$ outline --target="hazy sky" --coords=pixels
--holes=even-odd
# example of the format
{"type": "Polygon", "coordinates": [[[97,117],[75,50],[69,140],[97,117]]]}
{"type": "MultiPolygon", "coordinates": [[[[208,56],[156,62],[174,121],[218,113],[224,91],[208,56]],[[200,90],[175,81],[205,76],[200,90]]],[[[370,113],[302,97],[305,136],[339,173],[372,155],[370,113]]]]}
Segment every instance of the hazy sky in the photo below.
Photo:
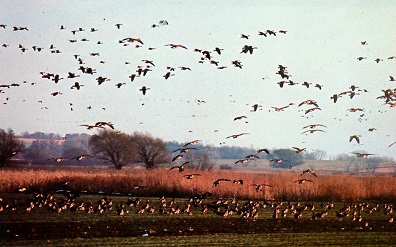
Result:
{"type": "Polygon", "coordinates": [[[260,148],[290,148],[294,146],[326,150],[329,156],[361,150],[380,155],[396,157],[396,146],[387,147],[396,140],[396,110],[377,97],[384,95],[383,90],[396,88],[396,81],[390,81],[390,76],[396,77],[396,59],[387,59],[396,55],[396,1],[297,1],[174,1],[0,1],[0,24],[8,25],[0,30],[0,43],[9,46],[0,48],[0,85],[21,84],[17,87],[0,87],[0,128],[12,128],[18,135],[22,132],[87,133],[95,134],[97,130],[87,130],[80,124],[93,124],[98,121],[111,121],[118,130],[128,133],[136,131],[148,132],[165,140],[183,142],[199,139],[210,146],[230,145],[260,148]],[[277,72],[280,64],[286,67],[289,79],[298,84],[292,86],[285,84],[282,89],[277,83],[283,80],[277,72]],[[355,97],[343,96],[334,104],[331,95],[351,90],[350,85],[357,86],[355,97]],[[309,124],[322,124],[328,126],[319,129],[326,131],[309,134],[301,134],[309,124]],[[129,76],[136,73],[138,66],[152,70],[131,82],[129,76]],[[314,105],[297,105],[308,99],[315,100],[321,109],[305,114],[314,105]],[[43,78],[40,72],[57,74],[63,79],[56,83],[50,79],[43,78]],[[252,54],[241,53],[243,45],[257,47],[252,54]],[[141,39],[144,44],[118,41],[128,37],[141,39]],[[205,56],[194,49],[210,50],[211,60],[200,58],[205,56]],[[97,70],[92,76],[77,69],[81,66],[97,70]],[[349,140],[350,135],[361,135],[361,145],[349,140]],[[96,78],[100,76],[111,79],[98,86],[96,78]],[[169,71],[168,66],[175,68],[170,79],[162,77],[169,71]],[[274,30],[276,35],[259,36],[259,31],[263,32],[274,30]],[[250,133],[234,139],[225,137],[240,133],[250,133]],[[278,113],[271,107],[282,107],[294,103],[278,113]],[[166,44],[180,44],[186,47],[173,49],[166,44]],[[230,61],[241,61],[242,69],[235,67],[230,61]],[[79,89],[71,89],[75,82],[85,85],[79,89]],[[349,108],[363,108],[363,112],[349,112],[349,108]],[[139,89],[143,86],[151,88],[143,95],[139,89]],[[221,56],[214,51],[215,47],[223,48],[221,56]],[[76,73],[77,78],[68,78],[68,72],[76,73]],[[252,112],[254,103],[261,106],[256,112],[252,112]],[[248,118],[234,121],[234,117],[242,115],[248,118]],[[74,58],[75,53],[79,55],[84,65],[74,58]],[[145,63],[143,59],[152,60],[155,66],[145,63]],[[40,52],[33,50],[32,46],[43,47],[40,52]],[[13,31],[14,26],[29,29],[13,31]],[[312,83],[308,88],[300,84],[304,82],[312,83]],[[160,25],[161,20],[166,20],[169,25],[160,25]],[[323,85],[321,91],[315,84],[323,85]],[[52,92],[62,92],[53,97],[52,92]],[[180,70],[184,66],[192,70],[180,70]],[[27,49],[24,53],[19,45],[27,49]],[[89,53],[100,53],[96,57],[89,53]],[[249,35],[247,40],[241,34],[249,35]],[[117,83],[124,83],[119,89],[117,83]],[[84,30],[72,33],[80,28],[84,30]]]}

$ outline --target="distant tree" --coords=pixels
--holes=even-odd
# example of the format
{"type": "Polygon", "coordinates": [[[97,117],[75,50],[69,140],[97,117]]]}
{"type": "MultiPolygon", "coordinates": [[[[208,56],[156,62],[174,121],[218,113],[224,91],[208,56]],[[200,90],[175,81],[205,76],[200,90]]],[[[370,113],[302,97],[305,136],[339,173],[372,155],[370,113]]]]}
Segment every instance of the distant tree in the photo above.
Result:
{"type": "Polygon", "coordinates": [[[327,154],[328,153],[324,150],[319,149],[315,149],[313,152],[316,158],[316,160],[322,160],[327,154]]]}
{"type": "Polygon", "coordinates": [[[23,138],[29,138],[30,137],[30,133],[26,131],[25,131],[19,135],[23,138]]]}
{"type": "Polygon", "coordinates": [[[275,158],[273,159],[282,159],[283,161],[279,163],[275,161],[272,161],[270,165],[272,166],[270,167],[281,168],[285,168],[290,169],[294,167],[299,165],[304,164],[303,157],[301,153],[298,153],[294,150],[288,149],[278,149],[273,151],[272,153],[275,158]]]}
{"type": "Polygon", "coordinates": [[[349,154],[341,153],[343,154],[338,154],[335,159],[339,161],[354,161],[356,157],[357,156],[349,154]]]}
{"type": "Polygon", "coordinates": [[[219,169],[226,170],[231,170],[232,168],[233,167],[227,164],[221,164],[219,167],[219,169]]]}
{"type": "Polygon", "coordinates": [[[23,153],[23,158],[34,164],[40,162],[44,162],[51,157],[49,151],[49,144],[47,140],[36,140],[32,142],[32,143],[23,153]]]}
{"type": "Polygon", "coordinates": [[[12,130],[7,131],[9,132],[4,131],[6,130],[0,129],[0,167],[1,167],[5,166],[12,157],[13,157],[25,148],[23,142],[19,141],[16,137],[12,130]]]}
{"type": "Polygon", "coordinates": [[[131,143],[133,144],[135,152],[134,162],[140,163],[144,163],[144,166],[148,169],[157,168],[161,164],[170,162],[170,157],[168,151],[167,151],[165,142],[159,138],[155,138],[150,135],[151,134],[145,133],[136,132],[131,135],[131,143]]]}
{"type": "Polygon", "coordinates": [[[187,166],[192,169],[199,170],[211,170],[215,167],[215,163],[210,159],[210,156],[208,152],[206,151],[202,151],[200,152],[188,152],[185,156],[187,160],[189,162],[187,166]]]}
{"type": "Polygon", "coordinates": [[[304,152],[303,154],[303,158],[306,160],[322,160],[323,158],[327,153],[326,151],[318,149],[315,150],[311,152],[304,152]]]}
{"type": "Polygon", "coordinates": [[[375,173],[378,168],[380,168],[380,165],[383,164],[388,164],[393,162],[393,159],[389,157],[383,156],[373,156],[371,157],[357,158],[357,160],[359,160],[362,165],[363,169],[367,170],[366,171],[366,173],[375,173]]]}
{"type": "Polygon", "coordinates": [[[256,152],[257,151],[252,148],[249,148],[233,146],[224,146],[217,148],[217,150],[219,154],[222,159],[238,159],[242,157],[244,157],[250,154],[255,154],[256,152]]]}
{"type": "Polygon", "coordinates": [[[366,171],[366,173],[369,173],[374,174],[376,171],[379,165],[383,160],[381,157],[368,157],[364,158],[359,158],[363,164],[363,166],[366,171]]]}
{"type": "Polygon", "coordinates": [[[98,132],[99,133],[92,136],[89,140],[89,145],[90,149],[94,155],[98,158],[109,162],[113,164],[116,169],[120,169],[124,166],[129,164],[133,162],[135,158],[136,152],[136,147],[132,144],[131,137],[127,134],[112,130],[105,129],[98,132]]]}
{"type": "Polygon", "coordinates": [[[70,159],[74,158],[73,161],[69,161],[68,163],[75,164],[84,165],[88,165],[96,163],[96,160],[88,156],[88,157],[85,155],[90,155],[90,152],[84,148],[80,147],[73,147],[64,149],[63,150],[62,158],[63,157],[70,159]],[[81,159],[75,159],[80,156],[82,156],[85,158],[81,159]]]}

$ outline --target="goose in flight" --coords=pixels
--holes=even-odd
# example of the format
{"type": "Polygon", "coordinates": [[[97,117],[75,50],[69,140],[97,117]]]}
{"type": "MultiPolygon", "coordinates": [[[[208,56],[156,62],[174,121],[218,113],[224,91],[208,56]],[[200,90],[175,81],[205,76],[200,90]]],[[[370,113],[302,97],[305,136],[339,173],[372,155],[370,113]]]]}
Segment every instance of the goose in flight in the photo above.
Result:
{"type": "Polygon", "coordinates": [[[53,160],[54,161],[58,163],[59,163],[65,160],[65,158],[63,157],[56,157],[54,158],[50,158],[46,160],[48,161],[53,160]]]}
{"type": "Polygon", "coordinates": [[[269,154],[269,150],[265,148],[257,150],[256,154],[258,154],[264,152],[268,154],[269,154]]]}
{"type": "Polygon", "coordinates": [[[110,122],[98,121],[100,122],[96,122],[95,125],[95,126],[99,127],[103,127],[107,126],[114,130],[114,124],[110,122]]]}
{"type": "Polygon", "coordinates": [[[138,90],[141,91],[142,91],[143,95],[145,95],[147,91],[147,90],[151,89],[145,86],[142,86],[142,88],[138,90]]]}
{"type": "Polygon", "coordinates": [[[262,31],[258,31],[258,35],[261,36],[267,37],[267,33],[262,31]]]}
{"type": "Polygon", "coordinates": [[[260,157],[256,154],[250,154],[248,155],[244,158],[249,159],[254,159],[252,158],[260,159],[260,157]]]}
{"type": "Polygon", "coordinates": [[[317,84],[314,85],[314,87],[317,87],[320,91],[322,89],[323,85],[321,85],[317,83],[317,84]]]}
{"type": "Polygon", "coordinates": [[[115,86],[118,88],[120,88],[122,86],[127,84],[125,83],[119,82],[121,83],[117,83],[115,86]]]}
{"type": "Polygon", "coordinates": [[[118,43],[124,43],[125,41],[130,43],[137,42],[143,45],[144,44],[142,40],[139,38],[128,37],[126,38],[125,38],[119,41],[121,42],[118,43]]]}
{"type": "Polygon", "coordinates": [[[241,70],[243,66],[241,62],[242,61],[236,60],[230,62],[234,65],[234,66],[240,68],[241,70]]]}
{"type": "Polygon", "coordinates": [[[232,181],[230,179],[222,178],[218,179],[217,180],[213,182],[213,186],[211,187],[216,187],[221,183],[219,182],[226,181],[232,181]]]}
{"type": "Polygon", "coordinates": [[[320,110],[322,109],[318,107],[314,107],[314,108],[307,109],[305,112],[305,114],[307,114],[316,110],[320,110]]]}
{"type": "Polygon", "coordinates": [[[183,176],[187,178],[185,179],[191,179],[195,176],[201,176],[201,174],[188,174],[183,176]]]}
{"type": "Polygon", "coordinates": [[[322,124],[309,124],[311,125],[304,126],[303,129],[310,128],[311,129],[315,129],[320,126],[322,127],[326,127],[326,128],[328,127],[322,124]]]}
{"type": "Polygon", "coordinates": [[[306,86],[305,87],[309,88],[310,84],[311,85],[313,84],[305,81],[300,85],[306,86]]]}
{"type": "Polygon", "coordinates": [[[179,44],[168,44],[164,46],[170,46],[170,48],[174,49],[178,48],[182,48],[187,49],[187,47],[183,45],[179,44]]]}
{"type": "Polygon", "coordinates": [[[337,94],[335,94],[331,96],[330,99],[333,99],[333,101],[335,104],[340,96],[337,94]]]}
{"type": "Polygon", "coordinates": [[[248,134],[250,133],[240,133],[242,134],[237,134],[231,135],[227,137],[226,138],[226,139],[231,138],[235,139],[243,135],[248,134]]]}
{"type": "Polygon", "coordinates": [[[349,137],[349,142],[351,142],[354,138],[359,145],[360,143],[360,139],[361,135],[353,135],[349,137]]]}
{"type": "Polygon", "coordinates": [[[98,85],[100,85],[106,81],[107,81],[111,80],[105,77],[100,76],[96,78],[96,80],[98,83],[98,85]]]}
{"type": "Polygon", "coordinates": [[[313,105],[317,107],[319,107],[319,106],[315,100],[307,99],[309,100],[302,101],[302,102],[298,104],[298,108],[299,107],[305,104],[308,105],[313,105]]]}
{"type": "Polygon", "coordinates": [[[83,154],[85,155],[81,155],[74,157],[70,158],[70,160],[75,160],[79,161],[82,160],[87,157],[92,157],[94,156],[83,154]]]}
{"type": "Polygon", "coordinates": [[[244,116],[238,116],[234,118],[234,121],[244,119],[248,118],[247,117],[243,115],[244,116]]]}
{"type": "Polygon", "coordinates": [[[189,142],[188,142],[183,145],[183,147],[185,147],[189,145],[194,145],[198,144],[199,141],[202,141],[200,140],[193,140],[189,142]]]}
{"type": "Polygon", "coordinates": [[[75,82],[73,86],[72,85],[71,89],[77,88],[75,89],[80,90],[80,88],[84,86],[84,85],[79,84],[79,82],[75,82]]]}
{"type": "Polygon", "coordinates": [[[240,180],[233,180],[234,185],[235,184],[239,184],[243,185],[244,184],[244,180],[242,179],[238,179],[240,180]]]}
{"type": "Polygon", "coordinates": [[[248,162],[250,160],[247,158],[243,159],[241,159],[236,161],[236,162],[233,163],[235,164],[242,163],[243,164],[248,162]]]}
{"type": "Polygon", "coordinates": [[[317,176],[314,170],[310,169],[306,169],[305,171],[304,169],[300,175],[305,175],[303,174],[309,173],[315,176],[316,178],[317,176]]]}
{"type": "Polygon", "coordinates": [[[241,54],[242,53],[246,53],[250,52],[248,53],[253,54],[253,50],[258,48],[256,47],[254,47],[250,45],[244,45],[242,48],[241,54]]]}
{"type": "Polygon", "coordinates": [[[284,161],[288,161],[284,159],[271,159],[268,161],[278,163],[279,164],[283,162],[284,161]]]}
{"type": "Polygon", "coordinates": [[[184,147],[182,148],[177,149],[171,152],[173,153],[179,151],[181,152],[179,153],[186,153],[190,151],[192,149],[197,149],[193,147],[184,147]]]}
{"type": "Polygon", "coordinates": [[[255,105],[252,105],[253,110],[250,111],[256,112],[259,106],[258,104],[253,104],[255,105]]]}
{"type": "Polygon", "coordinates": [[[215,47],[214,51],[215,51],[220,55],[221,55],[221,51],[224,49],[217,47],[215,47]]]}
{"type": "Polygon", "coordinates": [[[271,185],[267,184],[253,184],[250,186],[254,186],[256,191],[258,192],[261,191],[261,188],[266,187],[271,187],[271,185]]]}
{"type": "Polygon", "coordinates": [[[172,162],[174,162],[176,160],[180,159],[184,157],[184,155],[178,154],[180,155],[176,155],[176,156],[172,158],[172,162]]]}
{"type": "Polygon", "coordinates": [[[306,182],[314,182],[312,180],[304,179],[300,179],[293,182],[297,183],[302,184],[306,182]]]}
{"type": "Polygon", "coordinates": [[[62,93],[58,91],[56,92],[51,93],[52,96],[62,95],[62,93]]]}
{"type": "Polygon", "coordinates": [[[171,73],[172,72],[168,72],[163,76],[166,80],[167,79],[171,76],[172,76],[176,75],[171,73]]]}
{"type": "Polygon", "coordinates": [[[363,158],[367,157],[371,155],[375,155],[376,154],[365,153],[353,152],[353,154],[354,154],[358,157],[363,158]]]}
{"type": "Polygon", "coordinates": [[[287,108],[291,105],[286,105],[288,106],[280,107],[270,107],[272,108],[277,112],[285,111],[283,110],[287,108]]]}
{"type": "Polygon", "coordinates": [[[377,57],[374,61],[377,63],[379,63],[380,61],[384,61],[382,59],[378,58],[377,57]]]}
{"type": "Polygon", "coordinates": [[[352,112],[363,111],[364,111],[364,109],[360,108],[351,108],[346,111],[352,112]]]}
{"type": "Polygon", "coordinates": [[[301,153],[306,151],[306,148],[305,148],[291,147],[296,150],[296,153],[301,153]]]}
{"type": "Polygon", "coordinates": [[[319,131],[322,132],[326,132],[326,131],[319,129],[312,129],[304,131],[300,134],[302,134],[308,133],[312,134],[319,131]]]}
{"type": "Polygon", "coordinates": [[[104,129],[104,127],[102,126],[91,125],[87,124],[84,124],[79,126],[87,127],[88,131],[89,130],[96,128],[100,128],[104,129]]]}
{"type": "Polygon", "coordinates": [[[273,30],[267,30],[266,32],[270,35],[272,35],[276,36],[276,32],[273,30]]]}
{"type": "Polygon", "coordinates": [[[170,170],[176,169],[177,168],[179,172],[183,172],[184,170],[184,165],[190,162],[184,162],[182,165],[178,166],[174,166],[169,169],[170,170]]]}
{"type": "Polygon", "coordinates": [[[396,144],[396,142],[394,142],[388,145],[389,148],[394,145],[396,144]]]}

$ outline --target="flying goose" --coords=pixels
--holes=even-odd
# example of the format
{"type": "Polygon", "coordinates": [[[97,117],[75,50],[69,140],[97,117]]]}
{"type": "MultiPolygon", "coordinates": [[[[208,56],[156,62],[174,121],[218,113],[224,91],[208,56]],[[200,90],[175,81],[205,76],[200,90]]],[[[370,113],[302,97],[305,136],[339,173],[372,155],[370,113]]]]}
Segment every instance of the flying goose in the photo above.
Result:
{"type": "Polygon", "coordinates": [[[183,176],[187,178],[185,179],[191,179],[195,176],[201,176],[201,174],[188,174],[183,176]]]}
{"type": "Polygon", "coordinates": [[[217,187],[220,183],[222,181],[232,181],[230,179],[220,178],[221,179],[217,179],[217,180],[213,182],[213,186],[211,187],[217,187]]]}
{"type": "Polygon", "coordinates": [[[297,183],[302,184],[306,182],[314,182],[312,180],[304,179],[300,179],[293,182],[297,183]]]}
{"type": "Polygon", "coordinates": [[[315,176],[316,178],[317,176],[314,170],[310,169],[306,169],[305,171],[304,169],[300,175],[302,175],[308,173],[309,173],[315,176]]]}
{"type": "Polygon", "coordinates": [[[360,143],[360,139],[361,135],[353,135],[349,137],[349,142],[351,142],[354,138],[359,145],[360,143]]]}

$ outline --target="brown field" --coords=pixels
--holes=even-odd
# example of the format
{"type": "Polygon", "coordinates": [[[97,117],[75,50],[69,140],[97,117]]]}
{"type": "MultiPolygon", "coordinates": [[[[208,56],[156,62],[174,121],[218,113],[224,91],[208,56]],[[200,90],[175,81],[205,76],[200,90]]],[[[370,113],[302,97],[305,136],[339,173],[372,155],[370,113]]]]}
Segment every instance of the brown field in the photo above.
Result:
{"type": "Polygon", "coordinates": [[[137,167],[126,167],[121,170],[116,170],[111,166],[78,167],[66,166],[18,166],[11,168],[3,169],[0,173],[0,192],[13,192],[22,187],[30,187],[33,191],[52,192],[64,188],[59,184],[70,180],[67,189],[96,194],[100,191],[107,194],[143,196],[188,197],[207,192],[212,192],[214,197],[235,197],[243,199],[310,200],[358,201],[365,200],[394,200],[396,196],[396,176],[389,174],[380,174],[376,175],[318,172],[318,177],[308,174],[301,175],[301,171],[271,170],[250,171],[236,170],[226,170],[200,171],[186,170],[180,173],[176,170],[171,170],[164,168],[149,170],[137,167]],[[213,187],[213,182],[220,178],[228,178],[231,182],[221,182],[217,187],[213,187]],[[263,183],[271,185],[271,187],[265,187],[258,192],[252,184],[263,184],[263,183]],[[198,172],[202,176],[196,176],[192,179],[186,179],[184,175],[198,172]],[[313,181],[301,184],[294,182],[302,177],[313,181]],[[231,183],[234,179],[244,179],[244,185],[231,183]],[[143,185],[144,187],[134,189],[135,185],[143,185]]]}

